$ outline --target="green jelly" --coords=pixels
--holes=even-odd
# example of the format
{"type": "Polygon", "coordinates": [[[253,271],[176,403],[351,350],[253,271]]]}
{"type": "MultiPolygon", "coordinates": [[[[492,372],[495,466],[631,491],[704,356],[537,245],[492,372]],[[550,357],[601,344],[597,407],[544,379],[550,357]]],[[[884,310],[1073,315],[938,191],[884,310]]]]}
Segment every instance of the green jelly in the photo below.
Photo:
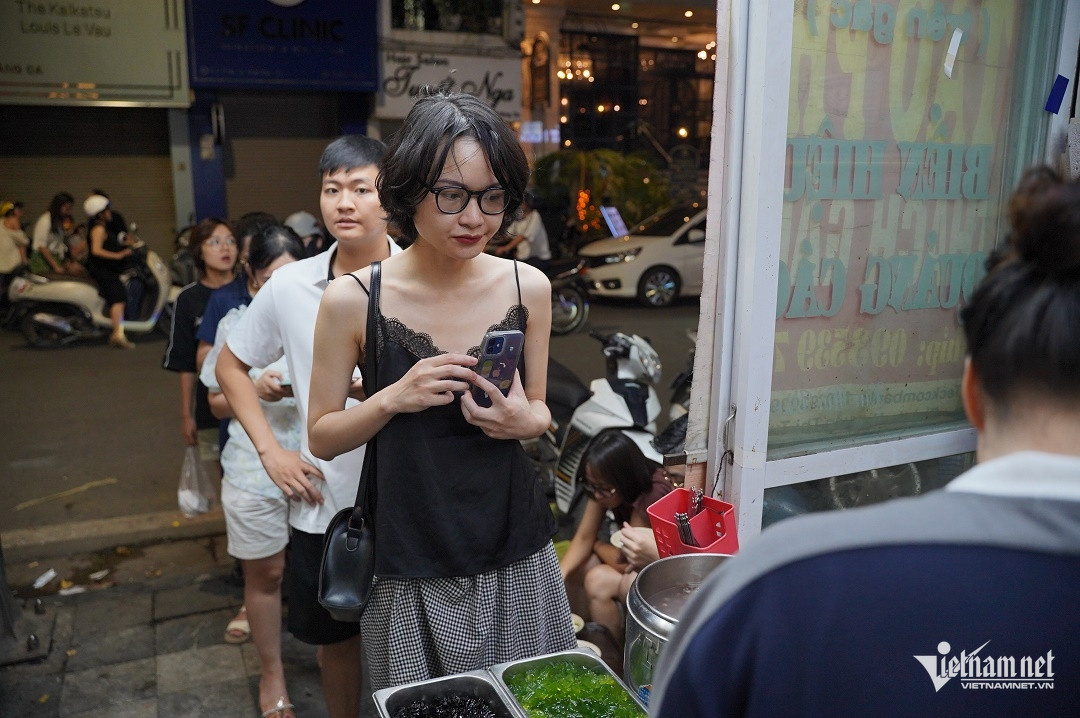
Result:
{"type": "Polygon", "coordinates": [[[506,682],[518,703],[523,707],[531,718],[641,718],[645,713],[624,687],[609,674],[596,672],[587,667],[568,662],[546,664],[523,671],[508,678],[506,682]]]}

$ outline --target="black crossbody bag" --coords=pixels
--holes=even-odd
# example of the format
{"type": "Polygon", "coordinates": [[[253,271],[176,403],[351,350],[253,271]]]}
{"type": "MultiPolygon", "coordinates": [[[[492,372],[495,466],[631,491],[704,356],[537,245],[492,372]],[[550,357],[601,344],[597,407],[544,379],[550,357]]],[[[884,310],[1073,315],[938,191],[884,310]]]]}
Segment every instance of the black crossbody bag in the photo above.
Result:
{"type": "MultiPolygon", "coordinates": [[[[336,621],[359,622],[370,596],[374,582],[374,523],[377,434],[367,442],[357,494],[353,507],[343,509],[336,514],[325,531],[318,585],[318,601],[336,621]]],[[[366,336],[368,347],[365,358],[365,390],[369,396],[374,393],[377,382],[376,314],[378,310],[381,279],[380,262],[373,262],[371,272],[366,336]]]]}

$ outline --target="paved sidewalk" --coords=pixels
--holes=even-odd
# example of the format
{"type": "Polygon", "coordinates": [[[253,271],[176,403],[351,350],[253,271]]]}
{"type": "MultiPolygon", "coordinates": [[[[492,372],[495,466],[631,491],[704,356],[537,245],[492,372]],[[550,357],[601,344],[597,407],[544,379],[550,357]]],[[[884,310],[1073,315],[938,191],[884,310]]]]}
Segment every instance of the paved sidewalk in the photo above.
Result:
{"type": "MultiPolygon", "coordinates": [[[[223,639],[224,628],[242,602],[242,589],[231,558],[225,552],[225,536],[218,534],[151,544],[112,547],[92,552],[39,560],[4,560],[8,584],[15,594],[17,640],[0,636],[0,654],[9,665],[0,668],[0,716],[24,718],[108,716],[112,718],[237,717],[258,716],[257,696],[259,664],[253,644],[229,645],[223,639]],[[31,631],[40,636],[39,659],[27,660],[26,638],[31,631]],[[68,596],[58,595],[63,580],[86,588],[85,592],[68,596]],[[32,586],[36,579],[51,568],[58,576],[37,592],[32,586]],[[97,582],[88,575],[108,568],[109,574],[97,582]],[[43,614],[34,612],[34,598],[40,598],[43,614]]],[[[283,630],[283,649],[289,694],[301,718],[326,716],[314,648],[298,642],[283,630]]]]}

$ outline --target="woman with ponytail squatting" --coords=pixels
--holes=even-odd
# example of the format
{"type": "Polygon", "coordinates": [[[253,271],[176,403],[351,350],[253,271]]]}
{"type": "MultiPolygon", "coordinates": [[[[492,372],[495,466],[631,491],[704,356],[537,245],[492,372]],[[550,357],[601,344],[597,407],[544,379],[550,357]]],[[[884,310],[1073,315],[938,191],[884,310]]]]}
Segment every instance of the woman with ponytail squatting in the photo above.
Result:
{"type": "Polygon", "coordinates": [[[362,619],[363,644],[373,690],[570,648],[576,645],[566,595],[551,538],[556,527],[543,492],[530,473],[519,440],[540,435],[551,421],[545,402],[551,288],[544,274],[530,265],[484,253],[492,238],[504,235],[521,202],[529,176],[527,161],[512,129],[488,105],[469,95],[430,91],[419,98],[389,147],[378,182],[379,197],[391,223],[412,245],[382,263],[379,305],[369,306],[370,267],[333,281],[324,294],[316,326],[308,428],[312,452],[325,460],[377,437],[376,584],[362,619]],[[507,396],[475,372],[482,337],[490,329],[518,329],[525,333],[523,359],[507,396]],[[369,350],[377,352],[377,377],[363,377],[368,399],[346,411],[351,372],[369,350]],[[491,407],[479,407],[469,390],[475,385],[491,396],[491,407]],[[376,312],[377,336],[367,336],[367,312],[376,312]]]}

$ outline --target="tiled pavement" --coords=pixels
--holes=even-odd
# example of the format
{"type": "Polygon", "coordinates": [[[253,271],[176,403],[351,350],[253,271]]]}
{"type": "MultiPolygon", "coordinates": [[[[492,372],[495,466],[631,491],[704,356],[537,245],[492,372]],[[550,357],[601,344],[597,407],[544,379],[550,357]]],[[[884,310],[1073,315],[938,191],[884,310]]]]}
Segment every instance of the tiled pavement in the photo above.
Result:
{"type": "MultiPolygon", "coordinates": [[[[242,718],[259,715],[257,700],[259,665],[253,644],[230,645],[223,641],[224,628],[241,602],[242,592],[231,561],[223,552],[224,537],[218,536],[139,548],[137,557],[116,564],[108,580],[112,585],[96,589],[67,597],[54,594],[65,575],[78,576],[81,556],[48,563],[59,575],[41,595],[44,614],[35,616],[32,605],[23,606],[25,597],[37,594],[28,586],[49,566],[32,563],[5,566],[9,585],[16,591],[19,643],[4,636],[0,647],[17,656],[27,632],[37,630],[48,653],[38,660],[18,660],[0,669],[0,716],[15,718],[92,717],[132,718],[224,716],[242,718]]],[[[298,642],[283,631],[283,652],[289,694],[301,718],[325,717],[326,713],[313,647],[298,642]]]]}

